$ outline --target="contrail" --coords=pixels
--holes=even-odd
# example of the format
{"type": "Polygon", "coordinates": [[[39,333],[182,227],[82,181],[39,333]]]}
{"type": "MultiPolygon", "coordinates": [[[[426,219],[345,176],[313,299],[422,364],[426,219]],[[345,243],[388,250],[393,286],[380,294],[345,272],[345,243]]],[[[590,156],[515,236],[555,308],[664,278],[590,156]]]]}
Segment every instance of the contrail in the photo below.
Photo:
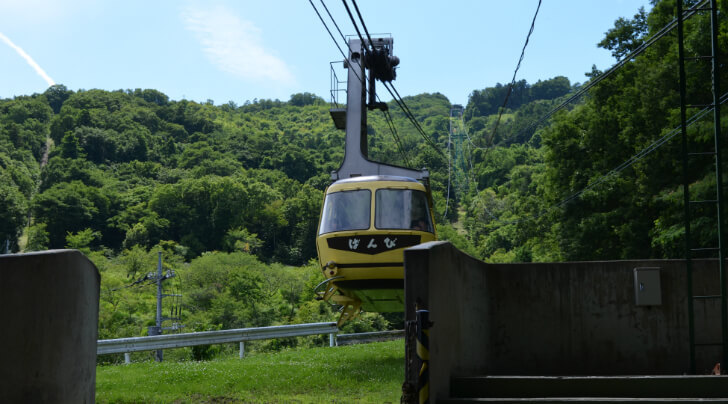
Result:
{"type": "Polygon", "coordinates": [[[47,82],[48,86],[52,86],[56,84],[54,81],[23,49],[16,45],[6,36],[0,31],[0,39],[17,52],[43,79],[47,82]]]}

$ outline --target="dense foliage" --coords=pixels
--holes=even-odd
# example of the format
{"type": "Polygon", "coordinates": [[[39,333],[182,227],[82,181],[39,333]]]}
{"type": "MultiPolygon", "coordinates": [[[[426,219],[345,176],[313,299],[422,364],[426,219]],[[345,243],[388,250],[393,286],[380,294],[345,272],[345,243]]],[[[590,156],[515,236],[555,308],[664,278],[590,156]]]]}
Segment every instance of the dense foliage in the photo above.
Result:
{"type": "MultiPolygon", "coordinates": [[[[41,94],[0,100],[0,238],[11,251],[72,247],[88,253],[102,272],[101,337],[140,335],[153,321],[154,294],[138,280],[154,269],[157,251],[163,251],[167,268],[178,273],[172,284],[181,291],[185,325],[195,329],[227,328],[336,318],[328,306],[313,301],[311,289],[322,278],[310,260],[315,257],[315,234],[322,196],[330,174],[343,161],[344,135],[331,124],[327,103],[311,93],[293,94],[289,101],[255,100],[244,105],[175,101],[156,90],[70,90],[59,84],[41,94]]],[[[430,170],[439,236],[475,256],[488,261],[543,261],[681,257],[684,245],[681,151],[678,135],[627,166],[620,166],[679,125],[677,46],[674,35],[667,35],[538,128],[532,124],[583,86],[560,76],[531,84],[519,80],[502,108],[509,87],[501,84],[472,92],[462,118],[450,118],[451,102],[439,93],[404,98],[436,148],[424,141],[393,102],[390,107],[402,148],[398,147],[382,114],[368,114],[369,156],[375,160],[430,170]]],[[[639,9],[632,19],[619,19],[599,44],[621,58],[674,19],[674,0],[657,1],[649,13],[639,9]]],[[[688,104],[703,104],[712,99],[709,62],[687,62],[688,104]]],[[[700,13],[685,23],[686,52],[688,57],[711,54],[708,14],[700,13]]],[[[690,160],[691,199],[711,199],[715,189],[714,165],[709,157],[690,160]]],[[[716,244],[715,210],[706,205],[693,211],[694,247],[710,247],[716,244]]],[[[690,151],[711,152],[714,143],[710,113],[689,128],[690,151]]],[[[370,315],[351,327],[381,328],[398,318],[370,315]]],[[[721,19],[719,42],[723,54],[728,53],[728,21],[721,19]]],[[[596,68],[586,74],[588,81],[600,77],[596,68]]],[[[728,83],[728,71],[722,70],[721,82],[728,83]]]]}
{"type": "MultiPolygon", "coordinates": [[[[468,238],[481,258],[497,261],[544,261],[654,258],[681,258],[685,247],[683,210],[681,150],[680,135],[666,139],[679,124],[679,97],[676,38],[674,34],[663,38],[597,85],[576,103],[552,117],[548,126],[529,132],[509,131],[510,119],[494,137],[492,131],[495,115],[482,114],[483,96],[489,89],[473,93],[465,113],[471,135],[481,133],[482,144],[489,142],[497,147],[472,152],[474,185],[465,208],[464,220],[468,238]],[[645,155],[641,155],[654,141],[665,138],[664,144],[645,155]],[[639,154],[632,165],[621,165],[639,154]]],[[[626,55],[675,18],[675,1],[659,1],[649,14],[640,9],[633,19],[619,19],[600,44],[618,57],[626,55]]],[[[689,179],[692,200],[715,200],[715,168],[711,154],[691,158],[689,179]]],[[[687,104],[708,104],[712,98],[709,60],[686,61],[687,104]]],[[[717,243],[716,210],[708,204],[692,208],[692,247],[714,247],[717,243]]],[[[685,22],[685,41],[686,57],[710,55],[710,15],[701,13],[685,22]]],[[[690,153],[714,151],[712,112],[688,129],[690,153]]],[[[530,101],[516,110],[512,125],[527,128],[533,117],[524,120],[518,116],[532,110],[541,101],[530,101]]],[[[728,21],[721,19],[719,41],[722,55],[728,50],[728,21]]],[[[595,69],[586,75],[594,79],[602,73],[595,69]]],[[[722,68],[720,81],[726,82],[728,71],[722,68]]],[[[697,113],[699,108],[689,108],[688,117],[697,113]]],[[[720,7],[724,11],[728,2],[720,1],[720,7]]]]}
{"type": "MultiPolygon", "coordinates": [[[[294,94],[288,102],[260,100],[242,105],[170,101],[166,95],[154,90],[101,91],[93,90],[73,92],[58,84],[42,94],[0,101],[1,142],[4,146],[0,155],[0,191],[2,238],[11,251],[30,251],[51,248],[78,248],[92,258],[102,274],[100,338],[144,335],[154,322],[155,292],[148,273],[155,270],[158,251],[163,253],[165,271],[174,271],[176,276],[165,282],[165,293],[182,294],[181,298],[166,298],[164,307],[182,320],[188,330],[203,330],[262,326],[294,322],[333,321],[339,317],[328,304],[313,300],[313,289],[322,278],[316,265],[308,263],[316,256],[315,234],[325,186],[329,183],[329,173],[342,163],[344,136],[332,126],[327,103],[310,93],[294,94]]],[[[370,157],[402,165],[409,162],[417,167],[443,165],[438,155],[419,141],[417,131],[404,125],[404,114],[393,113],[407,156],[400,155],[382,115],[371,114],[368,124],[370,157]]],[[[450,103],[440,94],[426,94],[406,99],[428,132],[445,134],[450,103]]],[[[349,331],[370,331],[400,322],[402,317],[368,314],[346,326],[349,331]]],[[[436,184],[435,198],[441,206],[443,184],[436,184]]],[[[195,358],[211,354],[203,348],[191,350],[195,358]]],[[[434,178],[446,178],[439,171],[434,178]]],[[[271,344],[296,344],[286,341],[271,344]]]]}

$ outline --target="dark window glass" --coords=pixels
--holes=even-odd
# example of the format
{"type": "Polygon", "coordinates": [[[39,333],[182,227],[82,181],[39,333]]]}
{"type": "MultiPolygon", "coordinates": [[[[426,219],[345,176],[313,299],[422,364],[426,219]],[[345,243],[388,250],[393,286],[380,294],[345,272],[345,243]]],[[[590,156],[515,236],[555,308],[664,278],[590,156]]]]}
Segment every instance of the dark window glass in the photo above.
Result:
{"type": "Polygon", "coordinates": [[[355,230],[364,230],[370,228],[371,202],[371,192],[368,190],[354,190],[352,191],[344,191],[328,194],[325,199],[319,232],[321,234],[338,231],[355,230]]]}
{"type": "Polygon", "coordinates": [[[427,201],[426,194],[421,191],[401,189],[381,189],[376,191],[375,218],[375,227],[378,229],[407,229],[430,232],[433,233],[433,227],[427,201]]]}

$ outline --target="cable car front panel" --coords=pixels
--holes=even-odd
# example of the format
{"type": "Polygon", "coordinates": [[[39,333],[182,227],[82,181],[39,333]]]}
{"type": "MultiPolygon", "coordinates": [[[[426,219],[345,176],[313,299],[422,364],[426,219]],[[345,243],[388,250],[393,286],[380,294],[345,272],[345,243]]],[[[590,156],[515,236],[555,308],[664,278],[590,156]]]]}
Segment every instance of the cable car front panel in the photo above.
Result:
{"type": "MultiPolygon", "coordinates": [[[[367,311],[380,312],[402,311],[404,299],[403,284],[403,249],[436,239],[428,191],[423,184],[411,178],[386,176],[370,176],[346,179],[335,182],[327,189],[320,221],[317,242],[319,260],[325,279],[326,291],[321,293],[321,297],[339,304],[358,312],[358,306],[367,311]]],[[[357,314],[350,314],[351,319],[357,314]]]]}

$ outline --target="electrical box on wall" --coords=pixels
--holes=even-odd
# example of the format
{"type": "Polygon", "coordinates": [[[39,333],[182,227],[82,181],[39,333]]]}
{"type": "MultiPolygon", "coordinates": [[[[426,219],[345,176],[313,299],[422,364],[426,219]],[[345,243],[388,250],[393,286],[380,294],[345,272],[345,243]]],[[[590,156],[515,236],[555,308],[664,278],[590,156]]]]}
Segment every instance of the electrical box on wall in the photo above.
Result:
{"type": "Polygon", "coordinates": [[[660,272],[660,268],[654,267],[648,268],[634,268],[634,284],[636,305],[641,306],[650,306],[661,305],[661,295],[660,272]]]}

